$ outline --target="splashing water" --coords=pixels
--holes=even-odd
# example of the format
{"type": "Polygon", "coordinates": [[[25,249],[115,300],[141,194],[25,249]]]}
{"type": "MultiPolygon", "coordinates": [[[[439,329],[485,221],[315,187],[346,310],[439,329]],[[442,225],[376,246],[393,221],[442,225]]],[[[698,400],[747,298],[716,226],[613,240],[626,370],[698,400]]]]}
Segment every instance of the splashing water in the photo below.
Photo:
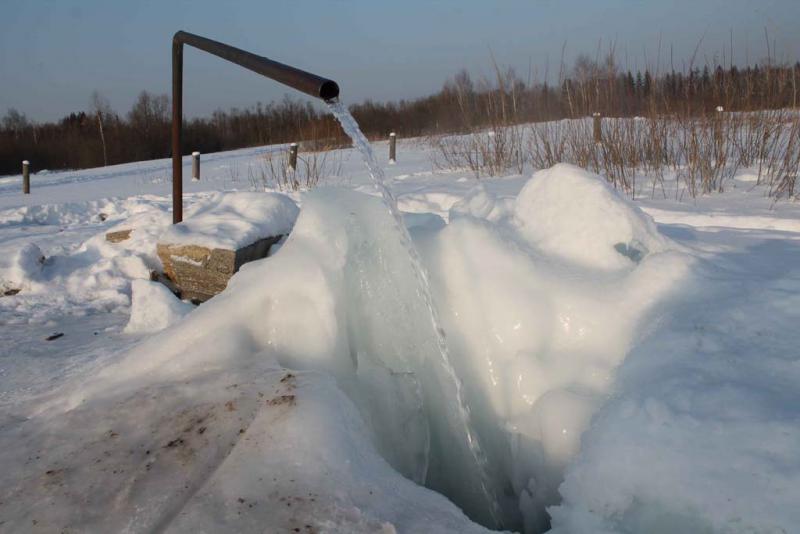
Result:
{"type": "Polygon", "coordinates": [[[499,527],[499,508],[488,474],[488,461],[471,426],[469,409],[464,399],[463,387],[452,365],[444,331],[441,325],[436,308],[433,302],[428,275],[404,223],[393,194],[386,184],[383,172],[376,162],[369,142],[361,131],[359,125],[341,102],[335,100],[328,103],[328,107],[351,139],[355,148],[359,151],[378,191],[396,224],[402,244],[408,252],[414,274],[418,281],[419,293],[429,311],[431,324],[435,334],[441,365],[446,377],[454,391],[458,418],[456,432],[462,434],[458,437],[461,442],[459,446],[467,448],[468,455],[478,473],[480,489],[488,513],[493,523],[499,527]]]}

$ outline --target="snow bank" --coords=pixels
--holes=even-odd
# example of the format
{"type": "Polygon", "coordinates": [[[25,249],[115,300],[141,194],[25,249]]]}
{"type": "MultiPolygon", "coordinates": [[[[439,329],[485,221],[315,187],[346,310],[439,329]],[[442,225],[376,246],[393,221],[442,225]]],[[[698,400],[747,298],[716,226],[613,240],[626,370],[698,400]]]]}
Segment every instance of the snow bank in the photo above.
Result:
{"type": "Polygon", "coordinates": [[[183,222],[168,227],[161,237],[161,242],[168,244],[194,244],[212,249],[216,248],[234,250],[253,243],[262,238],[288,234],[294,224],[299,210],[296,204],[287,196],[276,193],[254,193],[241,192],[223,194],[188,211],[183,222]]]}
{"type": "Polygon", "coordinates": [[[516,216],[521,234],[533,245],[547,253],[570,260],[580,265],[604,269],[628,268],[648,254],[669,248],[665,238],[658,233],[652,218],[628,202],[601,177],[569,164],[558,164],[551,168],[536,173],[519,194],[516,205],[516,216]]]}
{"type": "Polygon", "coordinates": [[[182,302],[162,284],[141,279],[137,279],[132,281],[131,290],[132,294],[131,301],[131,315],[129,321],[124,330],[127,333],[152,333],[157,332],[177,322],[195,308],[192,304],[182,302]]]}
{"type": "Polygon", "coordinates": [[[619,370],[615,397],[599,412],[583,439],[580,453],[568,469],[560,491],[564,502],[551,509],[555,534],[590,534],[600,532],[760,532],[795,532],[800,524],[800,474],[797,457],[800,441],[797,408],[800,404],[800,367],[796,343],[785,334],[800,322],[800,279],[797,268],[800,252],[795,243],[754,239],[758,260],[742,261],[741,253],[719,254],[681,287],[679,298],[652,334],[635,347],[619,370]]]}

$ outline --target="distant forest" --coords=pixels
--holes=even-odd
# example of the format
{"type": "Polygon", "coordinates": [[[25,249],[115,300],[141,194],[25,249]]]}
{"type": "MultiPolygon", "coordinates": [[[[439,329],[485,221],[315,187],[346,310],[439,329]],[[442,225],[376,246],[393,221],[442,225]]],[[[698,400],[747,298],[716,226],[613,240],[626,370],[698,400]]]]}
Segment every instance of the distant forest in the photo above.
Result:
{"type": "MultiPolygon", "coordinates": [[[[624,117],[659,114],[704,115],[722,105],[727,112],[796,107],[800,62],[793,65],[758,64],[744,68],[716,66],[661,73],[622,71],[610,56],[600,61],[580,55],[571,69],[562,69],[558,85],[522,80],[514,70],[494,66],[495,76],[476,80],[464,70],[445,82],[439,92],[423,98],[381,103],[368,100],[349,108],[369,138],[383,138],[392,130],[402,137],[468,132],[497,125],[499,116],[504,125],[581,117],[600,111],[604,116],[624,117]]],[[[168,95],[156,95],[143,91],[125,116],[116,113],[101,94],[93,93],[87,110],[74,112],[56,122],[36,123],[12,108],[0,121],[0,174],[19,174],[22,159],[30,160],[33,169],[80,169],[170,156],[170,104],[168,95]]],[[[331,116],[310,103],[286,97],[282,101],[246,108],[215,111],[210,117],[184,120],[183,154],[198,150],[205,153],[293,141],[317,141],[319,146],[342,146],[344,136],[331,116]]]]}

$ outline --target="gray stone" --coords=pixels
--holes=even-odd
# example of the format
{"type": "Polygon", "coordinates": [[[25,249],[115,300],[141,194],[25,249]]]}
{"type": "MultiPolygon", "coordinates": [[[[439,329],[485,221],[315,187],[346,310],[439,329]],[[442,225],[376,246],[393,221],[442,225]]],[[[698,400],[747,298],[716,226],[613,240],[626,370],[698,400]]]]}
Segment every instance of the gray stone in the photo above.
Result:
{"type": "Polygon", "coordinates": [[[129,239],[132,231],[131,229],[119,230],[121,231],[110,232],[106,233],[106,240],[112,243],[118,243],[129,239]]]}
{"type": "Polygon", "coordinates": [[[259,240],[238,250],[214,249],[196,245],[157,244],[157,253],[163,265],[165,276],[174,284],[182,299],[204,302],[225,289],[230,278],[245,263],[267,257],[271,246],[280,240],[283,236],[274,236],[259,240]]]}

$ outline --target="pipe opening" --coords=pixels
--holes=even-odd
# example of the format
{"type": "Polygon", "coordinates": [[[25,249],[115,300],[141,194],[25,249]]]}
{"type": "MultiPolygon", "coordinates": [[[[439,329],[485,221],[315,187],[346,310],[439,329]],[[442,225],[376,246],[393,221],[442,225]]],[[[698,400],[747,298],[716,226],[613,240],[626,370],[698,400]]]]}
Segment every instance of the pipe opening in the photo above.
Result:
{"type": "Polygon", "coordinates": [[[319,93],[319,97],[327,102],[331,101],[339,96],[339,87],[337,83],[331,80],[327,80],[320,85],[319,93]]]}

